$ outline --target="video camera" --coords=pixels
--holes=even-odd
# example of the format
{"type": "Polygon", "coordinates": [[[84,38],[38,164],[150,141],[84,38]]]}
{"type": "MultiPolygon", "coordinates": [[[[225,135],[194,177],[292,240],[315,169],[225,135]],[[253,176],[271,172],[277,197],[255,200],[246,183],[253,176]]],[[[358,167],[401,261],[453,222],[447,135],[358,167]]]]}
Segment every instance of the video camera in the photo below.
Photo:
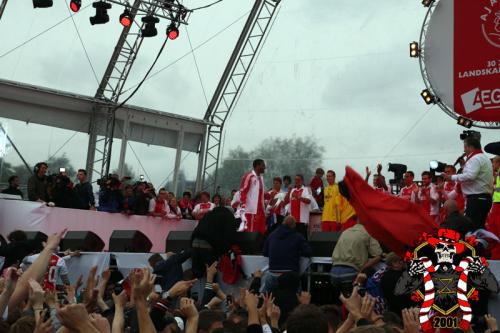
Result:
{"type": "Polygon", "coordinates": [[[464,130],[460,135],[460,140],[462,140],[462,141],[469,137],[472,137],[478,139],[476,140],[481,140],[481,133],[477,131],[471,130],[464,130]]]}
{"type": "Polygon", "coordinates": [[[120,180],[117,175],[109,174],[109,175],[97,180],[96,183],[102,188],[106,188],[111,189],[120,187],[121,183],[120,180]]]}

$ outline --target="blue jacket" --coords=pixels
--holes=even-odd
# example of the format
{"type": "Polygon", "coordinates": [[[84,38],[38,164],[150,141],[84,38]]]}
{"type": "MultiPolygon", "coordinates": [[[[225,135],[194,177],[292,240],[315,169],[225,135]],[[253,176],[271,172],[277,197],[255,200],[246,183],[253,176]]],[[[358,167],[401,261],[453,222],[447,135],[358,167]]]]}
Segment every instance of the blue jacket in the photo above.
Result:
{"type": "Polygon", "coordinates": [[[265,242],[264,247],[263,255],[269,258],[269,271],[289,271],[300,272],[300,257],[310,257],[312,254],[312,250],[309,244],[303,236],[294,229],[284,225],[280,225],[276,230],[271,233],[265,242]]]}
{"type": "Polygon", "coordinates": [[[184,251],[172,255],[165,260],[162,260],[156,263],[152,272],[162,277],[162,281],[161,285],[163,290],[166,291],[170,289],[174,284],[183,279],[183,271],[182,264],[189,259],[191,255],[190,251],[184,251]]]}

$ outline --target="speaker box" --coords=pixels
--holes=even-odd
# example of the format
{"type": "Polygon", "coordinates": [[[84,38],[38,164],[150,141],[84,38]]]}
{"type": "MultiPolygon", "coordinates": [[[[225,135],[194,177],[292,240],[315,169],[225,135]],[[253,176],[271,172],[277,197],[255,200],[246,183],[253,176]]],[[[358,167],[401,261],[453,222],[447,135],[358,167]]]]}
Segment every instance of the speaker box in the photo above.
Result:
{"type": "Polygon", "coordinates": [[[336,244],[340,236],[341,232],[315,232],[310,236],[309,241],[312,249],[312,253],[314,257],[331,257],[336,244]]]}
{"type": "Polygon", "coordinates": [[[68,231],[65,236],[61,241],[60,246],[61,250],[64,251],[68,249],[75,250],[79,250],[89,252],[100,252],[104,249],[105,245],[104,241],[96,234],[90,231],[68,231]]]}
{"type": "Polygon", "coordinates": [[[173,252],[177,253],[183,250],[187,250],[191,248],[191,241],[192,231],[170,231],[167,237],[165,246],[166,252],[173,252]]]}
{"type": "Polygon", "coordinates": [[[27,238],[29,241],[33,241],[35,250],[39,251],[43,250],[43,246],[42,242],[46,242],[48,238],[48,237],[45,233],[38,231],[26,231],[27,238]]]}
{"type": "Polygon", "coordinates": [[[120,252],[126,252],[145,253],[150,252],[152,247],[152,243],[145,234],[137,230],[114,230],[110,238],[109,247],[109,251],[120,252]]]}
{"type": "Polygon", "coordinates": [[[243,255],[258,255],[262,254],[262,245],[263,238],[261,234],[257,232],[237,232],[235,242],[239,246],[241,250],[243,255]]]}

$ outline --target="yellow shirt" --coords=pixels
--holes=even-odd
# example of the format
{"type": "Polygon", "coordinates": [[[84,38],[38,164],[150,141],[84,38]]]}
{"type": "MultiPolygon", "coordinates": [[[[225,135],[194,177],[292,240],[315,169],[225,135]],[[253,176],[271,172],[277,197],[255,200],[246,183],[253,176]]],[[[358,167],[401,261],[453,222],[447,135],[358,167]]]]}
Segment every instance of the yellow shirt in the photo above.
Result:
{"type": "Polygon", "coordinates": [[[329,185],[324,188],[324,204],[322,217],[322,221],[329,222],[337,222],[343,224],[350,218],[356,214],[353,208],[349,203],[346,198],[341,195],[338,188],[338,184],[329,185]]]}
{"type": "Polygon", "coordinates": [[[322,221],[337,222],[339,218],[338,215],[338,207],[340,203],[340,198],[341,196],[339,192],[338,185],[334,183],[333,185],[329,185],[324,188],[324,204],[322,216],[322,221]]]}

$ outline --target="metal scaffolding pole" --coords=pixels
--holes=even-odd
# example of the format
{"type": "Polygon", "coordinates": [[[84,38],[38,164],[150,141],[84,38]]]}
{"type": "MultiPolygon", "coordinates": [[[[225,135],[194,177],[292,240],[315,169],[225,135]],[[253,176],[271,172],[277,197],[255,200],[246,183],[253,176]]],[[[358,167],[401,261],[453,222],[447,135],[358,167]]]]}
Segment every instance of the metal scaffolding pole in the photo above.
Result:
{"type": "Polygon", "coordinates": [[[205,152],[203,172],[203,188],[215,190],[217,187],[217,173],[221,151],[222,137],[225,121],[235,105],[254,60],[280,4],[280,0],[256,0],[219,83],[205,115],[204,120],[214,123],[208,127],[206,146],[200,150],[205,152]]]}
{"type": "Polygon", "coordinates": [[[2,0],[2,1],[0,5],[0,19],[1,19],[3,14],[8,0],[2,0]]]}

